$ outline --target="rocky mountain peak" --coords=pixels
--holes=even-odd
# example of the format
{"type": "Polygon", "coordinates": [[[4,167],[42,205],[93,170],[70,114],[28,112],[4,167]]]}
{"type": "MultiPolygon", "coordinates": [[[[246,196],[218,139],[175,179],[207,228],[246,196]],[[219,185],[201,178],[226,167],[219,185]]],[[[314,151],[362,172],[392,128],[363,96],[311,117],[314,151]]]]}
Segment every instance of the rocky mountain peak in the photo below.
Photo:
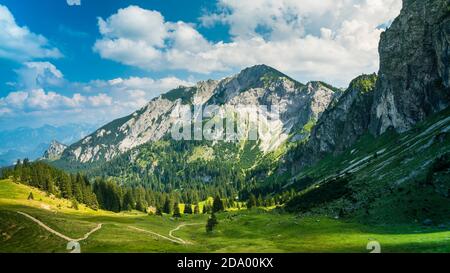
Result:
{"type": "Polygon", "coordinates": [[[390,126],[400,133],[407,130],[430,115],[440,111],[450,105],[450,0],[404,0],[402,12],[393,23],[389,29],[382,34],[379,48],[380,56],[380,66],[379,79],[374,97],[370,129],[376,135],[384,133],[390,126]]]}
{"type": "Polygon", "coordinates": [[[44,153],[43,158],[49,160],[55,160],[59,159],[68,146],[59,142],[55,140],[53,140],[48,148],[44,153]]]}
{"type": "Polygon", "coordinates": [[[264,152],[272,151],[284,143],[295,128],[302,128],[312,120],[316,120],[334,98],[334,88],[326,84],[321,84],[306,86],[290,78],[284,74],[266,65],[258,65],[245,69],[236,75],[218,81],[210,80],[201,82],[191,87],[180,87],[170,91],[151,101],[144,107],[129,116],[116,120],[99,129],[95,133],[72,145],[64,153],[63,158],[84,163],[95,161],[109,161],[115,157],[148,142],[161,140],[170,133],[171,126],[179,121],[171,114],[182,105],[213,105],[237,107],[242,105],[256,107],[278,105],[280,112],[280,119],[275,126],[278,130],[274,137],[261,139],[259,146],[260,150],[264,152]]]}

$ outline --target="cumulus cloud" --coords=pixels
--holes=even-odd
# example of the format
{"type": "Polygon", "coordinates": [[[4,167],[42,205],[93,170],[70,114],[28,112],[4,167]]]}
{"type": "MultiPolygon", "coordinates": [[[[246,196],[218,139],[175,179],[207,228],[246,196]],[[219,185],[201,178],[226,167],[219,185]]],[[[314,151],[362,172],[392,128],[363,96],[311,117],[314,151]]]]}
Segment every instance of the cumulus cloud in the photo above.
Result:
{"type": "Polygon", "coordinates": [[[17,70],[20,84],[15,84],[24,88],[22,90],[9,93],[6,97],[0,98],[0,125],[15,123],[19,126],[28,126],[32,123],[42,125],[47,123],[60,124],[78,122],[90,122],[94,123],[107,122],[112,119],[127,115],[145,105],[150,100],[165,92],[181,85],[186,86],[192,85],[192,83],[171,77],[156,79],[141,77],[119,78],[108,80],[96,80],[85,83],[77,83],[66,81],[62,72],[49,62],[28,62],[21,69],[17,70]],[[59,91],[52,91],[57,87],[64,89],[59,91]]]}
{"type": "Polygon", "coordinates": [[[298,0],[282,0],[278,1],[264,0],[247,1],[233,0],[219,0],[217,10],[204,15],[199,19],[203,27],[212,27],[217,24],[224,24],[230,28],[231,42],[210,42],[198,31],[195,25],[184,22],[168,22],[159,12],[142,9],[136,6],[121,9],[106,20],[99,18],[99,30],[103,37],[94,44],[94,50],[104,58],[149,70],[170,69],[180,69],[200,73],[231,71],[256,64],[265,63],[304,81],[316,79],[325,80],[338,85],[345,85],[358,74],[373,72],[379,68],[377,47],[382,26],[397,16],[401,7],[401,0],[326,0],[320,1],[298,0]]]}
{"type": "Polygon", "coordinates": [[[55,67],[52,63],[48,62],[25,62],[22,68],[15,71],[18,75],[18,84],[15,86],[18,87],[28,89],[33,89],[41,87],[52,86],[57,86],[63,84],[63,76],[62,72],[55,67]]]}
{"type": "Polygon", "coordinates": [[[0,58],[9,59],[19,61],[25,61],[37,58],[57,58],[63,56],[58,49],[51,46],[48,41],[44,36],[32,32],[25,26],[22,27],[17,25],[14,17],[7,7],[0,4],[0,58]]]}
{"type": "Polygon", "coordinates": [[[81,0],[66,0],[68,5],[71,6],[80,6],[81,4],[81,0]]]}

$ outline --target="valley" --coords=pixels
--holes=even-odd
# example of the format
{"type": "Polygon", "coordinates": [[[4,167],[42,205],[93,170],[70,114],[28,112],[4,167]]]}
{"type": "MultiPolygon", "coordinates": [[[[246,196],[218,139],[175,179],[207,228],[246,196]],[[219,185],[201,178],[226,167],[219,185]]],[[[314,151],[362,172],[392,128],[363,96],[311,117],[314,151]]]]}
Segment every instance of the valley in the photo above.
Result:
{"type": "MultiPolygon", "coordinates": [[[[322,81],[301,82],[266,64],[254,64],[230,75],[158,92],[149,99],[140,98],[140,104],[127,105],[128,111],[88,134],[82,130],[76,140],[55,133],[33,130],[20,134],[21,129],[5,133],[6,152],[15,140],[21,146],[33,147],[38,143],[48,143],[49,134],[56,138],[41,157],[18,158],[13,165],[10,157],[0,160],[6,167],[0,169],[0,253],[65,253],[80,250],[87,253],[370,253],[373,246],[380,246],[383,253],[450,253],[450,2],[446,0],[403,0],[403,6],[397,18],[379,31],[379,73],[363,72],[347,83],[347,88],[338,88],[322,81]],[[35,134],[47,135],[39,139],[35,134]],[[67,247],[68,241],[76,248],[67,247]]],[[[72,96],[80,102],[66,104],[89,103],[93,109],[102,105],[98,100],[108,95],[103,94],[83,100],[78,93],[72,96]]],[[[125,81],[117,79],[102,85],[121,85],[125,81]]],[[[109,111],[122,104],[111,100],[109,111]]],[[[321,28],[322,36],[338,38],[321,28]]],[[[8,102],[0,97],[0,107],[8,102]]],[[[132,6],[131,10],[143,10],[132,6]]],[[[99,21],[99,25],[111,22],[99,21]]]]}
{"type": "Polygon", "coordinates": [[[40,220],[53,229],[72,238],[82,237],[98,225],[102,223],[102,228],[93,233],[85,240],[80,241],[81,252],[92,253],[141,252],[151,253],[172,252],[180,253],[189,252],[213,252],[228,253],[251,252],[257,253],[288,252],[334,252],[369,253],[366,247],[369,241],[379,241],[383,252],[450,252],[450,231],[417,225],[370,226],[347,220],[339,220],[321,216],[300,216],[261,209],[244,210],[218,214],[219,224],[213,234],[205,233],[206,215],[188,215],[176,220],[167,215],[161,216],[151,216],[137,211],[120,213],[113,213],[100,210],[96,212],[81,206],[78,211],[67,207],[68,201],[48,198],[45,193],[4,179],[0,183],[0,252],[67,253],[66,247],[67,241],[51,233],[16,211],[22,211],[40,220]],[[31,190],[34,194],[36,201],[30,201],[26,198],[31,190]],[[57,204],[65,204],[59,209],[57,204]]]}

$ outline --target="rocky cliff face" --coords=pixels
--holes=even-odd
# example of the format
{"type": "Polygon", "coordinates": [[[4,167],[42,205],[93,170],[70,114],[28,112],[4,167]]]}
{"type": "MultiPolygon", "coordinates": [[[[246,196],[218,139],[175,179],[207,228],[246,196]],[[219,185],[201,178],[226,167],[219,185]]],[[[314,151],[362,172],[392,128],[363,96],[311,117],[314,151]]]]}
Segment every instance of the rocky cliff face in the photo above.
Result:
{"type": "Polygon", "coordinates": [[[49,160],[55,160],[59,159],[68,146],[59,142],[55,140],[53,140],[48,148],[44,153],[43,158],[49,160]]]}
{"type": "Polygon", "coordinates": [[[175,117],[171,115],[172,111],[181,105],[186,104],[201,104],[208,100],[217,84],[218,83],[214,81],[199,82],[195,87],[180,87],[165,94],[151,101],[141,109],[126,117],[114,121],[104,126],[85,138],[69,147],[64,153],[62,158],[83,163],[98,161],[108,161],[121,154],[147,142],[159,140],[165,136],[169,131],[173,123],[177,121],[175,117]]]}
{"type": "Polygon", "coordinates": [[[430,115],[446,108],[450,103],[450,84],[449,80],[450,62],[450,0],[404,0],[401,13],[388,30],[382,34],[379,48],[380,56],[380,64],[379,79],[375,93],[370,127],[372,132],[377,135],[381,134],[391,127],[400,132],[408,130],[415,124],[430,115]]]}
{"type": "Polygon", "coordinates": [[[449,69],[450,65],[450,0],[404,0],[404,5],[401,13],[388,30],[382,34],[379,48],[381,63],[378,78],[374,75],[357,77],[351,84],[349,88],[330,108],[325,111],[312,132],[309,141],[300,149],[299,156],[296,161],[294,170],[306,165],[312,164],[328,153],[338,153],[352,146],[360,136],[369,131],[375,135],[382,135],[388,128],[392,128],[399,132],[404,132],[433,113],[439,112],[450,105],[449,69]]]}
{"type": "Polygon", "coordinates": [[[353,80],[349,87],[339,99],[328,109],[324,112],[311,133],[310,139],[303,148],[301,165],[312,164],[325,155],[329,153],[338,153],[343,151],[355,143],[360,136],[367,132],[370,120],[370,112],[368,111],[371,107],[373,100],[373,93],[377,76],[374,74],[370,75],[363,75],[353,80]]]}
{"type": "Polygon", "coordinates": [[[168,135],[173,124],[177,123],[177,117],[171,113],[183,105],[216,105],[225,109],[231,107],[239,110],[239,106],[277,106],[280,113],[280,120],[270,124],[271,129],[275,128],[276,134],[260,136],[259,147],[262,152],[269,152],[275,150],[287,140],[291,133],[295,133],[295,128],[302,128],[311,120],[317,120],[333,99],[336,89],[326,84],[318,82],[312,82],[305,85],[297,82],[273,68],[263,65],[259,65],[244,70],[237,75],[218,81],[203,81],[192,87],[181,87],[171,91],[151,101],[143,108],[128,116],[109,123],[89,136],[69,147],[63,154],[63,159],[84,163],[98,161],[108,161],[121,154],[145,143],[159,140],[168,135]]]}
{"type": "Polygon", "coordinates": [[[324,111],[314,127],[313,127],[309,137],[305,143],[287,155],[287,160],[293,162],[292,169],[294,173],[306,166],[312,165],[330,153],[339,153],[352,146],[358,139],[362,135],[367,132],[370,121],[370,110],[373,100],[373,93],[377,76],[373,74],[371,75],[362,75],[352,81],[346,91],[332,102],[328,108],[324,111]]]}

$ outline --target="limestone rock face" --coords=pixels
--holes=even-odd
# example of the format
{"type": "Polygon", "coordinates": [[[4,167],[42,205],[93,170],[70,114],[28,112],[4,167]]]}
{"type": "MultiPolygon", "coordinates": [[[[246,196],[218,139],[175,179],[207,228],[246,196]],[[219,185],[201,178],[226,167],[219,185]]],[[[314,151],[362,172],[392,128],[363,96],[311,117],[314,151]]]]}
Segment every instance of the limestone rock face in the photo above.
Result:
{"type": "Polygon", "coordinates": [[[373,100],[373,92],[377,78],[374,73],[373,75],[364,75],[353,80],[349,87],[334,106],[325,111],[312,133],[309,145],[311,148],[319,153],[340,152],[352,145],[359,137],[366,132],[370,121],[370,114],[367,110],[371,107],[373,100]]]}
{"type": "Polygon", "coordinates": [[[379,48],[380,58],[380,64],[379,79],[375,93],[370,127],[372,133],[378,135],[384,133],[389,127],[393,127],[396,131],[401,132],[408,130],[415,124],[430,115],[446,108],[450,103],[450,84],[449,80],[450,68],[450,0],[404,0],[401,13],[388,30],[382,34],[379,48]]]}
{"type": "Polygon", "coordinates": [[[244,106],[252,107],[257,110],[261,106],[267,106],[267,112],[260,111],[256,114],[271,115],[271,106],[276,106],[279,110],[279,119],[267,125],[276,133],[272,134],[259,135],[259,147],[262,152],[266,153],[276,149],[285,142],[296,128],[301,128],[312,120],[317,120],[335,97],[337,89],[320,82],[310,82],[305,85],[298,82],[278,71],[266,65],[258,65],[246,69],[234,76],[218,81],[212,80],[201,82],[192,87],[180,87],[152,100],[144,107],[129,116],[116,120],[104,126],[89,136],[70,146],[63,154],[63,159],[83,163],[99,161],[109,161],[119,155],[148,142],[161,140],[169,134],[178,117],[171,114],[182,106],[209,105],[215,105],[227,112],[229,108],[238,110],[244,106]]]}
{"type": "Polygon", "coordinates": [[[329,153],[338,153],[343,151],[348,148],[356,142],[360,136],[367,132],[370,121],[370,111],[373,100],[373,94],[377,77],[374,73],[371,75],[363,75],[353,80],[348,88],[322,115],[314,128],[308,141],[301,149],[300,153],[300,159],[297,163],[297,167],[313,164],[329,153]]]}
{"type": "Polygon", "coordinates": [[[49,160],[55,160],[59,159],[68,146],[65,145],[55,140],[53,140],[48,148],[44,153],[43,158],[49,160]]]}
{"type": "Polygon", "coordinates": [[[380,59],[380,68],[377,80],[375,75],[359,77],[353,81],[348,90],[324,112],[314,128],[308,141],[293,160],[296,168],[312,164],[322,158],[325,154],[341,152],[355,143],[362,134],[370,132],[377,137],[391,128],[400,133],[410,129],[418,122],[423,120],[427,117],[446,108],[450,105],[450,84],[449,80],[450,54],[450,0],[404,0],[401,13],[387,30],[382,34],[379,47],[380,59]]]}

